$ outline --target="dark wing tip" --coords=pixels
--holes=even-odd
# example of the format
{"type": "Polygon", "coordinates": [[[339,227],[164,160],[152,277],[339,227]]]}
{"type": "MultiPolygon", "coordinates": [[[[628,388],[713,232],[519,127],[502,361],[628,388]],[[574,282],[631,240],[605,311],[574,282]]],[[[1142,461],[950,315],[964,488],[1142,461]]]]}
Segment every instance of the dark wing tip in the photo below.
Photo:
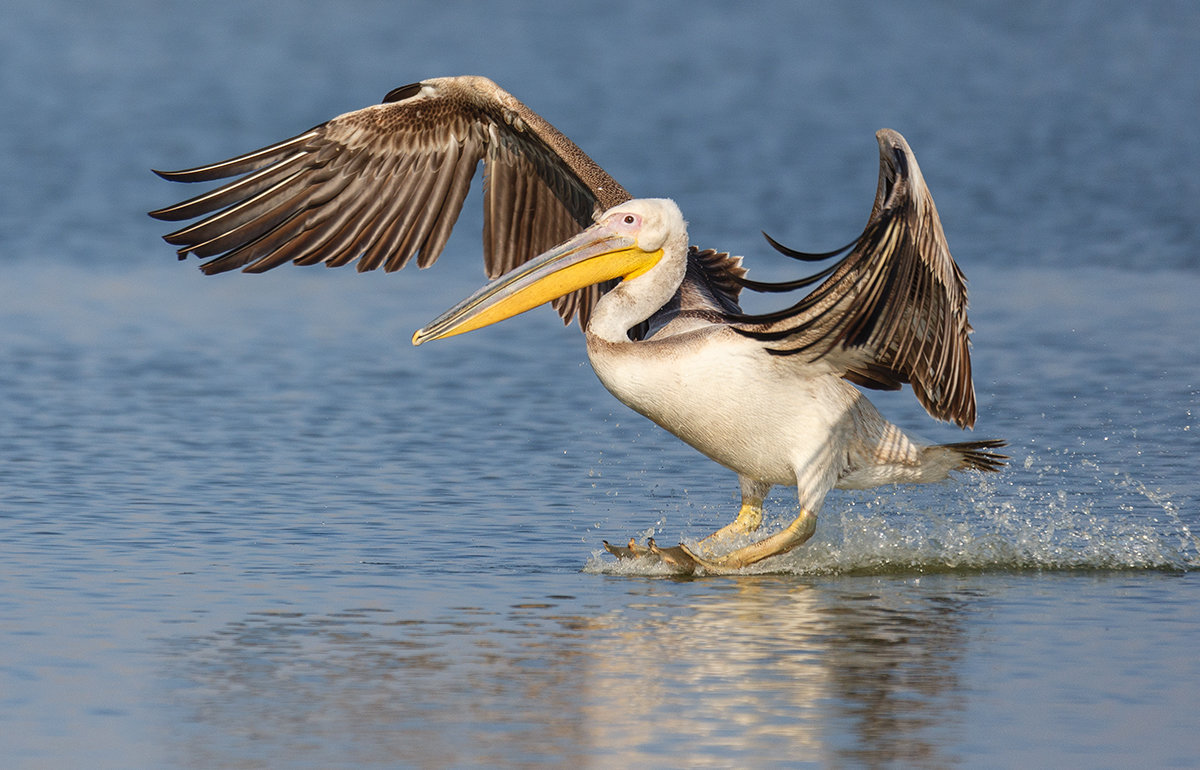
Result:
{"type": "Polygon", "coordinates": [[[388,92],[384,97],[381,103],[385,104],[403,101],[412,97],[418,94],[422,87],[422,82],[417,82],[395,88],[388,92]]]}
{"type": "Polygon", "coordinates": [[[962,465],[959,470],[973,470],[985,472],[1000,472],[1011,458],[1007,455],[1001,454],[992,450],[1008,446],[1007,441],[1000,439],[983,440],[951,443],[940,446],[960,453],[962,465]]]}
{"type": "Polygon", "coordinates": [[[799,251],[786,246],[777,241],[764,231],[760,232],[774,250],[788,257],[802,261],[820,261],[843,254],[858,244],[859,238],[839,248],[830,251],[818,253],[799,251]]]}
{"type": "Polygon", "coordinates": [[[165,180],[175,182],[186,182],[197,181],[193,177],[197,169],[186,169],[170,171],[151,169],[152,173],[165,180]]]}
{"type": "MultiPolygon", "coordinates": [[[[149,216],[155,219],[163,221],[172,221],[168,212],[177,207],[173,205],[148,212],[149,216]]],[[[180,181],[176,176],[177,172],[166,171],[162,171],[155,169],[151,169],[152,172],[161,178],[168,181],[180,181]]]]}

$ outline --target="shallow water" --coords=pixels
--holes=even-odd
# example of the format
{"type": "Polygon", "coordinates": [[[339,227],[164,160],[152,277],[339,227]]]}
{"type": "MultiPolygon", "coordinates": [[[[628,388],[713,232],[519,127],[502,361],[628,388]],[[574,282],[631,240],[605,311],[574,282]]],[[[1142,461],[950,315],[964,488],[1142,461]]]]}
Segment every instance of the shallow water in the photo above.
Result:
{"type": "MultiPolygon", "coordinates": [[[[15,120],[0,126],[0,440],[0,752],[7,766],[183,767],[536,765],[651,766],[1191,766],[1197,753],[1200,486],[1194,476],[1200,436],[1200,226],[1194,212],[1199,146],[1183,140],[1197,117],[1200,19],[1189,5],[954,8],[923,4],[884,19],[873,6],[742,5],[736,13],[631,4],[564,13],[551,4],[515,4],[492,18],[466,3],[305,5],[284,18],[273,4],[44,3],[15,12],[0,32],[0,88],[15,120]],[[764,280],[795,270],[762,247],[759,228],[799,248],[827,248],[857,233],[875,191],[874,129],[889,124],[908,136],[937,199],[955,255],[970,279],[980,437],[1007,437],[1014,461],[1006,473],[929,487],[831,494],[811,543],[742,577],[677,580],[604,556],[600,541],[652,535],[662,542],[702,537],[734,513],[737,479],[610,399],[588,368],[579,335],[543,311],[416,351],[410,332],[478,286],[478,216],[471,210],[435,270],[388,276],[316,269],[209,278],[175,261],[144,212],[184,194],[145,171],[210,161],[280,138],[422,76],[487,73],[551,118],[637,194],[673,194],[691,219],[694,241],[746,254],[764,280]],[[607,56],[618,34],[639,57],[607,56]]],[[[960,432],[931,422],[908,393],[871,395],[889,418],[936,441],[960,440],[960,432]]],[[[791,516],[790,492],[776,489],[768,505],[774,521],[791,516]]]]}

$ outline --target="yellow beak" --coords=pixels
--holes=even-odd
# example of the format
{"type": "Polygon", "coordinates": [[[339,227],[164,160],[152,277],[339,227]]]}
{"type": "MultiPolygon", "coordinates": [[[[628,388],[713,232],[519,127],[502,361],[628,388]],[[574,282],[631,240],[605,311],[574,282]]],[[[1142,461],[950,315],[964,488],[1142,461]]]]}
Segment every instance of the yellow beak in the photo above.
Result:
{"type": "Polygon", "coordinates": [[[415,333],[412,339],[414,345],[471,331],[509,318],[576,290],[611,279],[636,277],[652,268],[663,255],[662,249],[647,253],[638,247],[635,238],[615,232],[598,223],[562,244],[498,277],[415,333]]]}

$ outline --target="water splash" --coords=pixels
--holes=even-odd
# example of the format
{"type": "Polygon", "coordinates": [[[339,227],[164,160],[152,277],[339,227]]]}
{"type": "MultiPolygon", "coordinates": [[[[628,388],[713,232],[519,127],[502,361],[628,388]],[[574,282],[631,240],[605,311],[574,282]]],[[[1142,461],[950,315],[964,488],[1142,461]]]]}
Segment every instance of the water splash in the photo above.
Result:
{"type": "MultiPolygon", "coordinates": [[[[812,575],[1052,570],[1156,570],[1185,571],[1200,568],[1200,540],[1195,533],[1196,514],[1186,515],[1168,492],[1153,487],[1124,470],[1110,470],[1091,456],[1072,450],[1061,450],[1044,458],[1031,454],[1015,468],[999,477],[979,476],[932,487],[876,490],[866,493],[836,494],[828,500],[813,540],[793,553],[745,569],[746,574],[787,574],[812,575]]],[[[641,561],[616,563],[597,550],[583,567],[586,572],[629,575],[665,575],[670,570],[641,561]]],[[[773,510],[782,512],[771,524],[782,527],[790,513],[784,500],[777,500],[773,510]]],[[[685,539],[694,540],[692,531],[713,524],[696,522],[685,539]]]]}

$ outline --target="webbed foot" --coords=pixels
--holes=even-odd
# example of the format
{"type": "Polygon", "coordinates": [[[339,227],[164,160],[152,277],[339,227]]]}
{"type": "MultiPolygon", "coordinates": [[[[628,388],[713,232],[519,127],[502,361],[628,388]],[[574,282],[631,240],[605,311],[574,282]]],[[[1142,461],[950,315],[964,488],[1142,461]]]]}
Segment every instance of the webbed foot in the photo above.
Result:
{"type": "MultiPolygon", "coordinates": [[[[700,542],[700,550],[707,555],[701,556],[684,544],[668,548],[659,548],[652,538],[648,538],[646,546],[640,546],[632,538],[626,546],[615,546],[604,540],[606,550],[621,559],[633,559],[646,558],[668,566],[678,574],[689,575],[697,573],[713,575],[732,574],[768,558],[786,553],[809,539],[815,530],[817,515],[805,509],[801,509],[800,515],[781,531],[754,543],[720,555],[713,555],[710,550],[714,535],[700,542]]],[[[722,540],[728,531],[719,531],[715,536],[715,540],[722,540]]]]}
{"type": "Polygon", "coordinates": [[[682,545],[665,548],[658,547],[653,538],[648,538],[646,546],[639,545],[632,537],[626,546],[613,545],[604,540],[604,545],[607,551],[620,559],[629,559],[648,558],[669,566],[679,574],[686,575],[692,574],[700,564],[689,549],[682,545]]]}

